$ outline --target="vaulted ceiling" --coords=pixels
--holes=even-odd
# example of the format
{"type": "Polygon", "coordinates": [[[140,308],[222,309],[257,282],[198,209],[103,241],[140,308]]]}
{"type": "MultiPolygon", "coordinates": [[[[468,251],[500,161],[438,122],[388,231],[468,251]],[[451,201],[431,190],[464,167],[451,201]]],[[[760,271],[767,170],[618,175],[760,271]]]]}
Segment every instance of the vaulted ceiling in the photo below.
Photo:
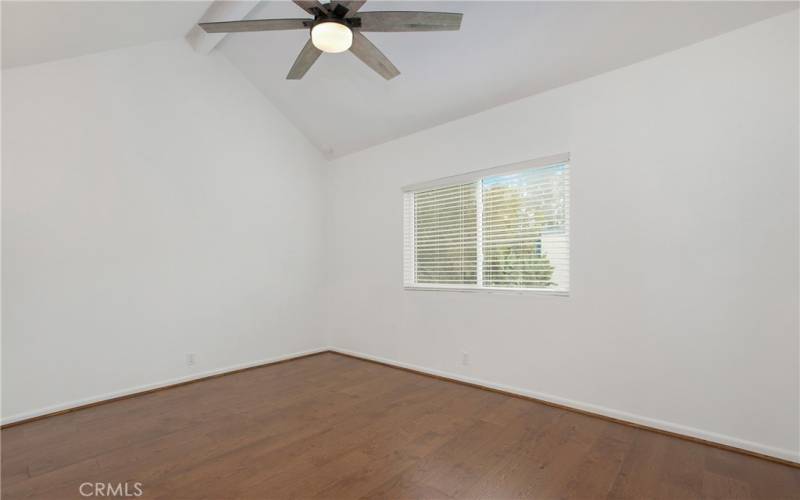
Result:
{"type": "Polygon", "coordinates": [[[163,40],[182,37],[203,14],[212,2],[208,0],[199,1],[14,1],[3,0],[0,4],[2,15],[2,68],[34,64],[163,40]]]}
{"type": "MultiPolygon", "coordinates": [[[[402,75],[386,82],[349,53],[323,55],[301,81],[285,81],[285,75],[309,35],[303,31],[229,34],[219,48],[327,156],[337,156],[352,152],[508,102],[643,60],[795,8],[797,4],[754,2],[526,2],[468,1],[464,2],[392,1],[369,1],[361,10],[422,10],[464,12],[461,31],[428,33],[368,33],[368,37],[395,63],[402,75]]],[[[247,18],[302,17],[303,11],[288,2],[265,2],[247,18]]]]}
{"type": "MultiPolygon", "coordinates": [[[[467,1],[447,2],[370,0],[361,10],[426,10],[464,13],[461,32],[369,33],[369,38],[396,64],[402,75],[386,82],[349,53],[323,55],[301,81],[286,81],[286,74],[309,35],[303,31],[228,34],[217,48],[328,157],[339,156],[559,86],[640,61],[796,8],[798,2],[533,2],[467,1]]],[[[25,65],[183,36],[200,20],[211,1],[133,2],[2,2],[3,68],[25,65]]],[[[259,4],[246,18],[306,17],[306,13],[290,2],[272,1],[259,4]]]]}

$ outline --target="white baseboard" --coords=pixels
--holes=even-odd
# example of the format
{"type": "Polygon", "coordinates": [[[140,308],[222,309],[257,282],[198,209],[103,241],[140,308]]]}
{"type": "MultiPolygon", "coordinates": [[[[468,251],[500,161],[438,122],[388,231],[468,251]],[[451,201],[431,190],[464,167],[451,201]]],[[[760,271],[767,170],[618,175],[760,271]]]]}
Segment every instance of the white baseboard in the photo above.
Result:
{"type": "Polygon", "coordinates": [[[741,449],[800,464],[800,452],[769,446],[754,442],[661,420],[642,416],[622,411],[511,386],[493,383],[483,380],[384,358],[346,349],[331,347],[331,351],[349,355],[395,366],[503,391],[605,416],[624,421],[669,432],[741,449]]]}
{"type": "Polygon", "coordinates": [[[225,367],[149,384],[124,389],[77,400],[70,401],[14,415],[0,419],[0,425],[7,425],[20,421],[104,401],[112,399],[144,392],[211,376],[291,359],[327,351],[328,347],[324,347],[250,362],[225,367]]]}
{"type": "Polygon", "coordinates": [[[761,454],[800,464],[800,452],[775,447],[716,433],[613,409],[507,385],[498,384],[479,379],[393,360],[356,351],[332,347],[324,347],[235,365],[125,389],[78,400],[74,400],[2,418],[0,424],[5,425],[24,420],[100,402],[211,376],[300,357],[327,351],[337,352],[417,371],[520,395],[641,425],[761,454]]]}

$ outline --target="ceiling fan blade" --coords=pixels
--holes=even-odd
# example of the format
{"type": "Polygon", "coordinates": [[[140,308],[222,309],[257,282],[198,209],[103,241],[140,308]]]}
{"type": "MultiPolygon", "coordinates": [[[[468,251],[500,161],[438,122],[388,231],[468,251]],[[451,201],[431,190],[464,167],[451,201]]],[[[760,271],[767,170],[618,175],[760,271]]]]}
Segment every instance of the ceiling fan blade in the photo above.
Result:
{"type": "Polygon", "coordinates": [[[293,0],[293,2],[308,13],[312,15],[317,16],[318,12],[328,14],[329,12],[326,6],[316,0],[293,0]]]}
{"type": "Polygon", "coordinates": [[[264,19],[262,20],[247,20],[220,22],[200,23],[199,26],[208,33],[252,32],[257,31],[287,30],[306,29],[310,27],[312,20],[308,19],[264,19]]]}
{"type": "Polygon", "coordinates": [[[302,78],[318,58],[322,52],[314,46],[311,40],[309,39],[297,57],[292,67],[287,75],[286,79],[291,80],[298,80],[302,78]]]}
{"type": "Polygon", "coordinates": [[[353,31],[353,42],[350,50],[355,55],[363,62],[387,80],[391,79],[399,75],[399,71],[384,54],[367,39],[364,35],[357,31],[353,31]]]}
{"type": "Polygon", "coordinates": [[[402,11],[377,11],[373,12],[363,12],[356,15],[361,19],[361,31],[386,32],[431,31],[455,31],[460,29],[463,14],[459,13],[424,12],[402,11]]]}

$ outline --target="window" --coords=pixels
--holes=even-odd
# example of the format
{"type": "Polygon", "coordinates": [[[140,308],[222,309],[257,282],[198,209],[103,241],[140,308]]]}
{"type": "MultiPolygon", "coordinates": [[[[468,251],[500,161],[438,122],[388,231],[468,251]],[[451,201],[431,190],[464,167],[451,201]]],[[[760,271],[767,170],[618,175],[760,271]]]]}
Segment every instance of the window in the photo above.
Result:
{"type": "Polygon", "coordinates": [[[541,159],[404,188],[404,283],[407,288],[473,290],[533,290],[567,295],[569,287],[569,155],[541,159]]]}

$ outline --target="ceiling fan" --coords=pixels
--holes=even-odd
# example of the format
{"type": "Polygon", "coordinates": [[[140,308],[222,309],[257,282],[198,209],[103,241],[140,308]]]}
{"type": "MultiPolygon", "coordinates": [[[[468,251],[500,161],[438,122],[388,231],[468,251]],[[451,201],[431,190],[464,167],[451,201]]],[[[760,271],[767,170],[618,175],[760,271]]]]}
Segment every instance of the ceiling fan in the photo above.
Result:
{"type": "Polygon", "coordinates": [[[337,53],[349,50],[363,62],[387,80],[398,76],[400,72],[383,53],[364,36],[361,32],[455,31],[460,29],[462,13],[452,13],[408,11],[385,11],[357,12],[367,0],[336,0],[323,4],[316,0],[292,0],[301,8],[315,18],[271,19],[200,23],[200,27],[208,33],[224,33],[262,31],[310,29],[310,38],[297,57],[286,78],[292,80],[301,79],[322,53],[337,53]]]}

